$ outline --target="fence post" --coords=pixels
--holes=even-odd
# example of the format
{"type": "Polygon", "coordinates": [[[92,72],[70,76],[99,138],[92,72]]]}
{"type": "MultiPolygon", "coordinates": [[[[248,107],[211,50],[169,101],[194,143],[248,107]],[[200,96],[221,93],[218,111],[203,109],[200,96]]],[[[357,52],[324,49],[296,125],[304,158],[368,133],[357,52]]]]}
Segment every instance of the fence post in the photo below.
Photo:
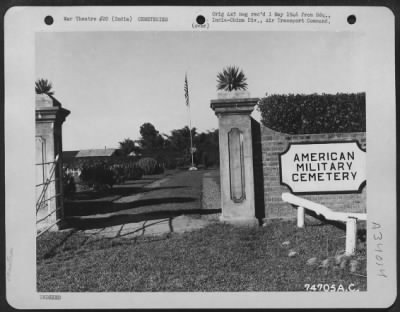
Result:
{"type": "Polygon", "coordinates": [[[305,211],[304,207],[298,206],[297,211],[297,225],[299,228],[303,228],[304,226],[304,217],[305,211]]]}
{"type": "Polygon", "coordinates": [[[356,238],[357,224],[357,220],[354,218],[348,218],[346,222],[346,242],[345,253],[346,255],[350,255],[354,254],[356,247],[356,238]]]}

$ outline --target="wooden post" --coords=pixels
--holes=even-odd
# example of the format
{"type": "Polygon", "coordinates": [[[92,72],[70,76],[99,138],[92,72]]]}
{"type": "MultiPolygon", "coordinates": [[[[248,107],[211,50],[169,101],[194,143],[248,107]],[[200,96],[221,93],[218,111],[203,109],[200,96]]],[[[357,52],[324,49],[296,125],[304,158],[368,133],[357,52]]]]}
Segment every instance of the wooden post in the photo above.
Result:
{"type": "Polygon", "coordinates": [[[348,218],[346,222],[346,246],[345,253],[346,255],[350,255],[354,254],[356,247],[356,238],[357,224],[357,220],[354,218],[348,218]]]}
{"type": "Polygon", "coordinates": [[[304,226],[304,207],[298,206],[297,211],[297,225],[299,228],[303,228],[304,226]]]}

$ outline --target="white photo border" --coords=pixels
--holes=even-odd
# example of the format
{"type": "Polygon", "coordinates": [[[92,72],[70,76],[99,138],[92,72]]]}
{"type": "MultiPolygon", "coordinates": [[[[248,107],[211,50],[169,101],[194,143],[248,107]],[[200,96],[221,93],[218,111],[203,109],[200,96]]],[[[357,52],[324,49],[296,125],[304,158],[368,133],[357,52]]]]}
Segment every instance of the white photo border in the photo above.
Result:
{"type": "MultiPolygon", "coordinates": [[[[307,7],[307,10],[329,12],[332,21],[329,25],[303,24],[274,24],[267,27],[251,24],[232,24],[228,23],[212,24],[209,29],[196,29],[192,27],[197,15],[209,16],[218,7],[11,7],[4,17],[5,95],[5,149],[6,215],[5,219],[6,237],[6,293],[9,304],[19,309],[66,308],[222,308],[382,308],[392,305],[397,296],[396,223],[396,143],[395,56],[394,16],[391,10],[385,7],[307,7]],[[42,32],[106,31],[281,31],[351,31],[364,33],[366,45],[365,56],[369,65],[366,69],[367,81],[366,97],[367,113],[367,214],[367,261],[368,283],[366,292],[344,293],[266,292],[158,293],[53,293],[61,295],[61,300],[41,300],[36,288],[36,241],[35,212],[31,208],[35,202],[34,139],[35,128],[34,111],[34,92],[32,86],[35,76],[35,33],[42,32]],[[84,15],[88,16],[117,15],[122,13],[134,16],[168,16],[168,23],[142,23],[136,22],[129,24],[67,23],[62,20],[65,15],[84,15]],[[376,263],[376,243],[383,243],[383,253],[378,254],[383,258],[386,278],[379,276],[381,267],[376,263]],[[42,21],[47,14],[53,16],[55,23],[50,27],[42,21]],[[347,24],[347,15],[357,15],[357,23],[352,25],[347,24]]],[[[223,7],[221,10],[264,10],[267,7],[223,7]]],[[[290,7],[294,12],[305,7],[290,7]]],[[[287,11],[289,7],[272,7],[287,11]]]]}

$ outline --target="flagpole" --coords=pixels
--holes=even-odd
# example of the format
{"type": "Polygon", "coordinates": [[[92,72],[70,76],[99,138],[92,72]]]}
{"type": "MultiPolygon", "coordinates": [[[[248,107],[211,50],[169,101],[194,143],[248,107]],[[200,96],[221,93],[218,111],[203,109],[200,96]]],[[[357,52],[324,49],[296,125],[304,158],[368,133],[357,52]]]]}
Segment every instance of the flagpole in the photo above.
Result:
{"type": "Polygon", "coordinates": [[[191,160],[192,166],[193,167],[194,167],[193,154],[193,142],[192,138],[191,123],[190,104],[188,107],[189,124],[190,141],[191,160]]]}
{"type": "Polygon", "coordinates": [[[191,162],[191,168],[194,168],[194,164],[193,149],[193,144],[191,126],[191,121],[190,106],[188,89],[187,74],[186,72],[185,74],[185,84],[184,88],[185,90],[185,94],[186,104],[188,108],[189,129],[190,139],[190,144],[191,162]]]}

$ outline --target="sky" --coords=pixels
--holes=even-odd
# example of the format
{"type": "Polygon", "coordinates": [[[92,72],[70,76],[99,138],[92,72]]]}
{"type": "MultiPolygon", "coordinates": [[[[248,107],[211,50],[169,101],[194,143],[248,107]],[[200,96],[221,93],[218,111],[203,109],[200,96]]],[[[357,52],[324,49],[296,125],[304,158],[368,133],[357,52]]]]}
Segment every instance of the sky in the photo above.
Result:
{"type": "MultiPolygon", "coordinates": [[[[139,139],[139,127],[146,122],[152,123],[160,133],[169,134],[171,130],[188,126],[188,112],[184,95],[184,79],[187,72],[189,89],[191,124],[201,132],[218,128],[218,120],[210,106],[210,99],[217,99],[216,76],[226,66],[235,65],[241,68],[247,77],[248,89],[251,97],[262,97],[266,94],[365,92],[365,76],[362,35],[348,32],[204,32],[178,31],[164,32],[126,31],[119,32],[41,32],[36,34],[36,79],[43,78],[52,81],[55,96],[70,113],[63,125],[63,150],[119,147],[118,143],[126,138],[139,139]]],[[[252,116],[259,120],[259,114],[256,110],[252,116]]]]}

